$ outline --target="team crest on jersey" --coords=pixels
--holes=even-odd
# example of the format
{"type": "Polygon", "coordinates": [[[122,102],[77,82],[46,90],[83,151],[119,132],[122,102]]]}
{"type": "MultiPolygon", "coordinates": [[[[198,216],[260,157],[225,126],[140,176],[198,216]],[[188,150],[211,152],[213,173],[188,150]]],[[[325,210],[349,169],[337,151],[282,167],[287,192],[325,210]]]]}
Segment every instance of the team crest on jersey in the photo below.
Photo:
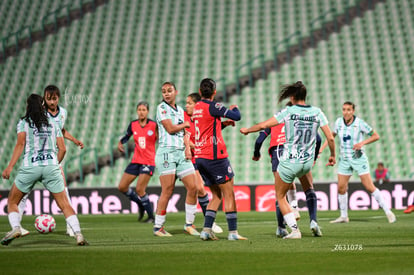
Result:
{"type": "Polygon", "coordinates": [[[163,166],[164,168],[168,168],[169,166],[169,162],[168,161],[164,161],[163,166]]]}
{"type": "Polygon", "coordinates": [[[149,130],[147,133],[148,136],[151,136],[155,133],[151,130],[149,130]]]}
{"type": "Polygon", "coordinates": [[[219,109],[223,108],[223,104],[221,103],[215,103],[215,108],[221,110],[219,109]]]}
{"type": "Polygon", "coordinates": [[[228,166],[228,173],[231,174],[232,173],[232,169],[231,166],[228,166]]]}

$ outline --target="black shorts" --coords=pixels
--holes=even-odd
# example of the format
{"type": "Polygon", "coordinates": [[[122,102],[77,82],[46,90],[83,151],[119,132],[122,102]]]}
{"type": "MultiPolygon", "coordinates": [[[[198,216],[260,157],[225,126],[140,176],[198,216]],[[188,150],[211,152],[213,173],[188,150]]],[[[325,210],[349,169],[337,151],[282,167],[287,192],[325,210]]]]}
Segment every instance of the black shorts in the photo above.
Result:
{"type": "Polygon", "coordinates": [[[228,181],[234,177],[234,173],[230,163],[227,158],[223,159],[213,160],[198,158],[196,160],[196,164],[201,175],[204,181],[206,186],[210,186],[214,184],[222,184],[228,181]]]}
{"type": "Polygon", "coordinates": [[[141,174],[147,174],[151,176],[153,175],[155,168],[155,166],[141,164],[135,163],[130,163],[127,167],[124,172],[129,174],[137,176],[141,174]]]}
{"type": "Polygon", "coordinates": [[[272,171],[275,172],[277,171],[277,168],[279,164],[279,160],[282,155],[283,155],[284,147],[285,146],[281,145],[279,146],[275,146],[270,149],[271,155],[272,171]]]}

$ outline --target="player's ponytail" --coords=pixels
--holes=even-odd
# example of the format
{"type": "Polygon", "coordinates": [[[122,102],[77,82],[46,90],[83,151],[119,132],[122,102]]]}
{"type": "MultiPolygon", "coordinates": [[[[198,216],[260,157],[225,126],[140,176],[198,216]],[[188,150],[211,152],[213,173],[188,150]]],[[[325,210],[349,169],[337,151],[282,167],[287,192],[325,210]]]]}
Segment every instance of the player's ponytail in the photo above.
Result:
{"type": "Polygon", "coordinates": [[[283,100],[293,96],[295,100],[305,100],[307,92],[306,88],[301,81],[297,81],[296,83],[283,85],[280,92],[279,97],[278,103],[282,102],[283,100]]]}
{"type": "Polygon", "coordinates": [[[28,122],[31,127],[35,126],[38,130],[39,129],[43,126],[49,126],[48,119],[46,111],[44,107],[44,102],[43,98],[39,95],[35,94],[31,94],[27,99],[27,103],[26,112],[25,116],[21,118],[24,119],[28,122]]]}

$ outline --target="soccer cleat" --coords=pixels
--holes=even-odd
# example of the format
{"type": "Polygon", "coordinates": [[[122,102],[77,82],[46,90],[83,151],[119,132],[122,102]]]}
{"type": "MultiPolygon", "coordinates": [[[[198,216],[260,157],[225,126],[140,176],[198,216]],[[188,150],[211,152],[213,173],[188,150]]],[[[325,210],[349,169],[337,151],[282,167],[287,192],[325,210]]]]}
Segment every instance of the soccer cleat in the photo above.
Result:
{"type": "Polygon", "coordinates": [[[219,238],[215,236],[215,235],[210,228],[209,230],[204,229],[200,234],[200,239],[204,241],[211,240],[216,241],[214,240],[219,240],[219,238]]]}
{"type": "Polygon", "coordinates": [[[77,233],[74,235],[78,246],[84,246],[89,244],[84,238],[83,234],[81,233],[77,233]]]}
{"type": "Polygon", "coordinates": [[[218,225],[214,222],[212,226],[212,231],[217,234],[222,233],[223,233],[223,229],[218,225]]]}
{"type": "Polygon", "coordinates": [[[388,222],[391,223],[395,223],[396,221],[396,217],[393,213],[393,212],[390,211],[390,212],[386,214],[387,218],[388,218],[388,222]]]}
{"type": "Polygon", "coordinates": [[[414,212],[414,205],[410,205],[410,207],[409,205],[405,211],[404,209],[404,213],[408,214],[412,212],[414,212]]]}
{"type": "Polygon", "coordinates": [[[67,224],[67,229],[66,234],[71,237],[75,237],[75,233],[74,233],[72,228],[71,228],[69,224],[67,224]]]}
{"type": "Polygon", "coordinates": [[[349,222],[349,218],[347,217],[340,217],[334,220],[330,221],[330,223],[347,223],[349,222]]]}
{"type": "Polygon", "coordinates": [[[289,234],[286,228],[282,228],[278,226],[277,230],[276,231],[276,236],[279,238],[283,238],[289,234]]]}
{"type": "Polygon", "coordinates": [[[322,237],[322,233],[319,226],[316,221],[312,220],[310,224],[310,228],[312,232],[314,237],[322,237]]]}
{"type": "Polygon", "coordinates": [[[192,225],[185,224],[184,227],[184,231],[190,235],[195,236],[200,236],[200,233],[196,230],[194,225],[190,224],[192,225]]]}
{"type": "Polygon", "coordinates": [[[164,227],[159,228],[155,228],[154,226],[154,230],[153,232],[154,236],[163,237],[171,237],[172,235],[166,231],[165,231],[164,227]]]}
{"type": "Polygon", "coordinates": [[[240,235],[236,232],[234,233],[229,233],[228,238],[228,240],[248,240],[247,238],[240,235]]]}
{"type": "Polygon", "coordinates": [[[300,220],[300,214],[298,209],[297,208],[296,206],[294,209],[293,207],[293,211],[296,221],[300,220]]]}
{"type": "Polygon", "coordinates": [[[154,223],[155,219],[153,217],[149,217],[143,221],[141,222],[146,223],[154,223]]]}
{"type": "Polygon", "coordinates": [[[138,221],[141,221],[143,218],[145,213],[145,209],[144,208],[139,206],[138,221]]]}
{"type": "Polygon", "coordinates": [[[21,236],[19,237],[23,237],[26,236],[30,234],[30,232],[22,227],[20,227],[21,232],[21,236]]]}
{"type": "Polygon", "coordinates": [[[10,243],[16,238],[22,237],[21,236],[21,232],[20,227],[15,227],[15,228],[7,233],[5,237],[1,240],[1,244],[6,246],[10,243]]]}
{"type": "Polygon", "coordinates": [[[294,230],[289,234],[288,235],[283,237],[283,239],[301,239],[301,232],[297,229],[295,230],[294,230]]]}

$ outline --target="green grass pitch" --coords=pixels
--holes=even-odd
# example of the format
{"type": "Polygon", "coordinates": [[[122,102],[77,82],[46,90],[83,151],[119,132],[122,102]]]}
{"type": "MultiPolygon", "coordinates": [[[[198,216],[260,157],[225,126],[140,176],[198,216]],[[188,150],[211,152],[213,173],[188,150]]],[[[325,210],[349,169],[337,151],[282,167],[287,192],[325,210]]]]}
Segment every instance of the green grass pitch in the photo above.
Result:
{"type": "MultiPolygon", "coordinates": [[[[65,224],[63,216],[55,216],[57,227],[55,232],[43,235],[36,232],[33,226],[35,216],[25,216],[22,225],[31,231],[30,235],[13,241],[9,246],[0,247],[1,274],[199,274],[334,274],[364,273],[387,274],[414,274],[414,214],[405,214],[400,210],[394,212],[398,218],[396,224],[388,224],[386,217],[381,211],[350,211],[350,224],[330,224],[329,220],[337,217],[339,213],[335,211],[318,212],[319,222],[324,235],[320,238],[313,237],[309,228],[308,214],[302,211],[299,226],[302,232],[302,240],[285,240],[276,238],[275,233],[276,226],[274,213],[260,213],[256,212],[238,213],[238,225],[240,234],[249,238],[249,241],[228,241],[224,212],[218,212],[217,222],[224,228],[224,233],[218,234],[220,240],[203,242],[197,237],[183,234],[184,213],[169,213],[167,217],[166,228],[174,237],[160,238],[152,235],[152,225],[139,223],[134,215],[91,215],[79,216],[83,232],[90,245],[85,247],[77,247],[73,239],[65,235],[65,224]]],[[[0,219],[0,233],[2,237],[10,229],[7,217],[3,216],[0,219]]],[[[199,213],[196,219],[196,226],[201,229],[203,222],[203,214],[199,213]]]]}

